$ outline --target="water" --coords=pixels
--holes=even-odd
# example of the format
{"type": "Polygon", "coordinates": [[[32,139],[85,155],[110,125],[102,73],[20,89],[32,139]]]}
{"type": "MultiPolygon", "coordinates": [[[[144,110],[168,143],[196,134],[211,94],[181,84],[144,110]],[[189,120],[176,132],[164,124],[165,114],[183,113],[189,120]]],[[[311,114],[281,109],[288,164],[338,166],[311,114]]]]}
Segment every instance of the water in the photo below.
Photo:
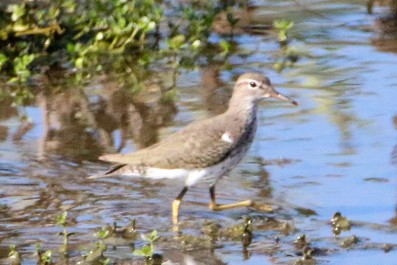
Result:
{"type": "MultiPolygon", "coordinates": [[[[25,258],[24,264],[34,264],[35,243],[41,243],[44,249],[57,249],[62,243],[61,228],[54,224],[55,216],[66,210],[69,214],[71,237],[72,264],[89,251],[98,240],[93,234],[106,224],[128,225],[132,219],[136,219],[138,232],[147,234],[156,228],[163,239],[157,247],[167,260],[184,264],[292,264],[301,257],[292,242],[303,233],[317,251],[313,258],[320,264],[395,264],[397,250],[383,251],[386,244],[397,244],[396,178],[397,114],[397,50],[375,30],[376,18],[366,13],[365,1],[257,1],[258,8],[252,14],[253,22],[265,24],[276,18],[288,18],[295,21],[292,45],[301,52],[300,61],[280,74],[271,69],[274,59],[281,56],[279,46],[273,36],[244,34],[234,36],[240,52],[228,58],[229,68],[213,65],[190,71],[182,70],[177,80],[178,100],[174,103],[159,103],[157,89],[170,83],[168,71],[158,76],[159,81],[147,80],[151,95],[132,100],[111,77],[101,77],[88,84],[86,90],[72,89],[61,95],[38,96],[36,102],[22,111],[3,104],[0,119],[0,216],[1,256],[5,265],[9,245],[14,243],[25,258]],[[246,208],[212,213],[207,207],[209,198],[207,185],[199,185],[187,193],[180,212],[184,227],[182,234],[202,236],[201,228],[206,221],[217,222],[225,228],[241,223],[245,215],[253,218],[254,240],[244,253],[241,241],[225,237],[217,240],[215,249],[199,244],[184,248],[174,241],[171,222],[171,202],[184,185],[171,180],[163,181],[132,180],[125,178],[115,178],[93,181],[85,178],[109,167],[95,159],[102,153],[132,151],[149,145],[193,121],[217,114],[224,110],[234,78],[244,72],[254,70],[266,73],[279,91],[296,99],[300,104],[297,108],[282,102],[264,102],[260,107],[258,132],[254,143],[245,160],[226,178],[217,185],[217,198],[221,204],[247,199],[271,203],[278,209],[272,214],[246,208]],[[330,220],[337,210],[352,221],[352,228],[338,237],[333,236],[330,220]],[[360,239],[349,251],[340,246],[340,241],[353,234],[360,239]],[[32,123],[21,122],[18,117],[25,110],[32,123]],[[293,228],[287,236],[281,232],[283,223],[293,228]],[[120,123],[126,116],[129,126],[121,127],[120,123]],[[279,225],[268,226],[275,219],[279,225]]],[[[104,253],[114,260],[140,261],[125,242],[104,253]]],[[[376,7],[374,12],[380,15],[383,9],[376,7]]],[[[138,239],[136,245],[141,248],[143,241],[138,239]]],[[[211,39],[215,40],[219,37],[214,33],[211,39]]]]}

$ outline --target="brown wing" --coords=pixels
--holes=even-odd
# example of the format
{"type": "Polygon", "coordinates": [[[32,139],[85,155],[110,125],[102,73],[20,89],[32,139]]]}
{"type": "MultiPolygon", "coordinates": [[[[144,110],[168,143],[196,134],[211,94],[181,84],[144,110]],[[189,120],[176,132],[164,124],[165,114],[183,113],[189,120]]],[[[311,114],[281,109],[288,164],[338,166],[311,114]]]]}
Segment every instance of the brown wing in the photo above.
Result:
{"type": "Polygon", "coordinates": [[[130,154],[113,154],[101,156],[101,160],[123,164],[147,166],[167,169],[182,168],[198,168],[211,166],[223,160],[234,147],[234,141],[225,141],[222,137],[225,132],[225,127],[219,116],[215,118],[193,123],[182,130],[171,135],[164,140],[152,146],[130,154]]]}

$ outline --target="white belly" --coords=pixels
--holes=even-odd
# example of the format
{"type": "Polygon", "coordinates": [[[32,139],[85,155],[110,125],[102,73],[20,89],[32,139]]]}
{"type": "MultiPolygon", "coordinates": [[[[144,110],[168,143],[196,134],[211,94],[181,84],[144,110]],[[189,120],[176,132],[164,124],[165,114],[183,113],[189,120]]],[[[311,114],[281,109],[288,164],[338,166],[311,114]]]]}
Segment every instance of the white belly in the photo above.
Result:
{"type": "Polygon", "coordinates": [[[222,162],[213,166],[200,169],[172,169],[150,168],[141,168],[134,170],[131,169],[123,172],[122,175],[132,177],[142,177],[152,179],[184,179],[186,186],[191,186],[203,179],[207,180],[212,183],[216,182],[218,179],[226,174],[236,166],[241,160],[245,154],[245,152],[236,156],[230,157],[222,162]]]}

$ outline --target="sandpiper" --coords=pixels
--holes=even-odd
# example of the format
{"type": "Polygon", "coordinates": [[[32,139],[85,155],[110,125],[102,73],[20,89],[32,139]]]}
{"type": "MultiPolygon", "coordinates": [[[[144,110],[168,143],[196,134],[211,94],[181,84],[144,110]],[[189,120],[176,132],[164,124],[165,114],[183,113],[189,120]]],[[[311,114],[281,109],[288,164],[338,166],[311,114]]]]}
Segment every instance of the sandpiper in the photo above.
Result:
{"type": "Polygon", "coordinates": [[[220,178],[224,176],[240,162],[247,152],[253,140],[257,125],[257,106],[259,101],[265,98],[277,98],[298,105],[295,101],[279,93],[273,88],[269,79],[261,74],[257,73],[247,73],[242,75],[237,79],[228,108],[224,113],[204,120],[194,122],[156,144],[129,154],[110,154],[99,157],[100,160],[118,163],[118,165],[101,175],[91,176],[90,178],[108,177],[118,175],[156,179],[167,178],[184,180],[184,187],[172,204],[173,223],[178,223],[179,210],[182,199],[190,187],[202,179],[210,179],[210,210],[221,210],[246,206],[253,206],[253,201],[247,200],[232,204],[217,204],[215,197],[215,185],[220,178]]]}

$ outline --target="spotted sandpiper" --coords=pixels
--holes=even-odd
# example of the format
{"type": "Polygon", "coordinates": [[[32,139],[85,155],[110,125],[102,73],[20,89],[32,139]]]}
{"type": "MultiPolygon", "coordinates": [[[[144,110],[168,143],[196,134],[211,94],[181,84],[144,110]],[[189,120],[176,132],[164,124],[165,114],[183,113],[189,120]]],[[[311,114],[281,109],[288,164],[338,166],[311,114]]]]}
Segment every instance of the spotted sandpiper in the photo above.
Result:
{"type": "Polygon", "coordinates": [[[100,160],[118,163],[118,165],[101,175],[91,176],[90,178],[108,177],[118,175],[156,179],[166,178],[171,179],[179,179],[184,182],[184,187],[173,202],[172,207],[173,222],[177,223],[181,201],[188,190],[191,186],[203,179],[210,179],[210,202],[209,207],[213,210],[221,210],[246,206],[253,206],[253,201],[249,200],[231,204],[217,204],[215,197],[215,186],[218,180],[236,166],[246,154],[253,140],[257,125],[257,105],[260,100],[266,98],[277,98],[298,105],[295,101],[279,93],[273,88],[269,79],[258,73],[247,73],[240,76],[235,83],[233,94],[230,100],[228,108],[224,113],[204,120],[194,122],[158,143],[133,153],[123,154],[110,154],[99,157],[100,160]]]}

